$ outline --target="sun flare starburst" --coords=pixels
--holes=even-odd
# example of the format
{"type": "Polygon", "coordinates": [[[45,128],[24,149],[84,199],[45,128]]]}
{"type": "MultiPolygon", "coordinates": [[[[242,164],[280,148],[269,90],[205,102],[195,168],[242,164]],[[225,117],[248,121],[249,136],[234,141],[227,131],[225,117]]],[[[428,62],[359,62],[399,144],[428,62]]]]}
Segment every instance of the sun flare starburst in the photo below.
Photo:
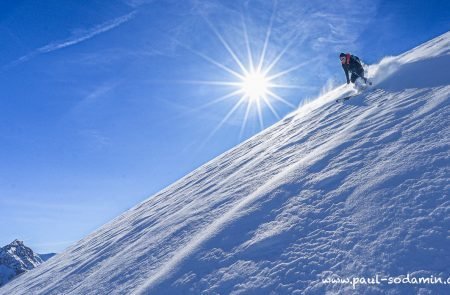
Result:
{"type": "Polygon", "coordinates": [[[239,108],[243,107],[245,111],[242,121],[240,136],[241,138],[251,113],[256,114],[261,129],[264,129],[263,110],[266,106],[276,118],[281,119],[275,107],[275,103],[281,103],[293,109],[297,107],[276,93],[275,89],[283,88],[287,89],[292,88],[305,88],[300,86],[278,83],[280,78],[304,66],[312,60],[295,65],[287,69],[275,72],[275,67],[280,61],[291,46],[295,42],[296,37],[290,39],[287,45],[276,55],[269,60],[268,56],[269,42],[271,36],[273,23],[276,10],[276,0],[274,7],[259,56],[256,58],[253,52],[251,44],[256,44],[255,40],[250,38],[248,33],[247,26],[244,14],[241,14],[243,33],[243,39],[245,43],[245,47],[242,52],[233,50],[236,46],[231,46],[215,26],[214,24],[205,17],[203,17],[206,22],[235,63],[235,67],[224,64],[203,53],[186,46],[184,47],[195,54],[228,74],[234,79],[225,81],[188,81],[195,83],[225,87],[231,87],[232,91],[222,96],[211,101],[196,110],[198,110],[226,100],[238,98],[234,105],[206,139],[205,142],[215,134],[230,118],[239,108]],[[247,61],[239,58],[246,55],[247,61]]]}

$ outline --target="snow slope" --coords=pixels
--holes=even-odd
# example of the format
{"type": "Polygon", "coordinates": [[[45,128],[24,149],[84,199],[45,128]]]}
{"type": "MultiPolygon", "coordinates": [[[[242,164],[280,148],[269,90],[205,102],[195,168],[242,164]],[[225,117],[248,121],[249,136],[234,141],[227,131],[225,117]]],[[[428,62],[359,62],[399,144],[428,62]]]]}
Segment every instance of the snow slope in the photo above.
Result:
{"type": "Polygon", "coordinates": [[[43,265],[0,288],[0,294],[325,294],[415,294],[442,294],[450,292],[449,285],[358,285],[354,292],[349,284],[326,284],[321,280],[331,277],[395,276],[402,275],[448,277],[450,264],[449,242],[450,216],[450,160],[450,32],[399,56],[387,58],[369,69],[375,84],[363,94],[341,104],[334,103],[335,99],[351,91],[345,86],[341,86],[302,107],[273,126],[196,170],[164,190],[115,219],[43,265]]]}
{"type": "Polygon", "coordinates": [[[45,254],[38,254],[38,255],[41,259],[44,262],[48,260],[57,254],[55,253],[47,253],[45,254]]]}

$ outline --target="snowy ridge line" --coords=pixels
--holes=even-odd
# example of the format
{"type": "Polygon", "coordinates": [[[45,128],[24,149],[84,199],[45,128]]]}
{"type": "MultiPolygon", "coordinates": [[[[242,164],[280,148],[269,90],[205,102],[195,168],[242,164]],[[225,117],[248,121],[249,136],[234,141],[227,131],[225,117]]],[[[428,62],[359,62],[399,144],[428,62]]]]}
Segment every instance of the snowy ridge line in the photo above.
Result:
{"type": "MultiPolygon", "coordinates": [[[[264,134],[259,133],[252,136],[236,146],[205,163],[156,193],[150,196],[145,200],[124,212],[124,213],[134,211],[134,209],[143,206],[147,203],[163,196],[175,188],[181,186],[186,180],[195,175],[200,171],[209,167],[212,165],[214,166],[218,160],[227,157],[243,146],[258,139],[260,137],[267,134],[272,134],[272,131],[280,128],[280,125],[286,124],[287,119],[289,123],[294,122],[298,116],[303,116],[315,110],[328,103],[334,101],[338,97],[346,93],[351,93],[352,91],[348,89],[347,85],[344,84],[304,103],[297,109],[288,114],[276,123],[264,130],[264,134]]],[[[104,225],[106,226],[115,221],[114,219],[104,225]]],[[[265,149],[265,147],[261,147],[260,150],[265,149]]],[[[263,140],[267,141],[267,137],[263,140]]],[[[121,219],[121,216],[116,217],[121,219]]]]}
{"type": "MultiPolygon", "coordinates": [[[[198,167],[193,170],[159,191],[160,192],[155,193],[131,208],[125,211],[119,216],[110,221],[102,226],[100,229],[113,223],[117,220],[121,220],[123,214],[130,212],[132,212],[137,208],[144,206],[149,202],[153,201],[157,198],[163,197],[167,197],[166,194],[175,188],[179,187],[190,178],[198,173],[198,172],[208,168],[211,166],[215,166],[217,161],[228,156],[233,153],[242,146],[247,144],[253,141],[262,136],[261,133],[259,133],[252,136],[244,141],[205,163],[198,167]]],[[[280,127],[280,125],[285,124],[285,121],[291,117],[296,116],[297,110],[287,115],[282,119],[271,126],[264,130],[271,134],[270,131],[276,129],[280,127]]],[[[259,150],[265,149],[265,147],[260,147],[259,150]]],[[[243,167],[247,166],[247,163],[242,166],[243,167]]],[[[233,177],[232,173],[229,177],[233,177]]]]}
{"type": "Polygon", "coordinates": [[[368,71],[369,73],[369,78],[371,79],[375,86],[383,82],[397,72],[403,65],[423,60],[431,59],[439,57],[444,57],[450,55],[450,31],[440,36],[422,44],[408,51],[397,56],[386,56],[378,63],[373,65],[369,65],[368,71]]]}
{"type": "Polygon", "coordinates": [[[177,250],[175,255],[170,258],[169,261],[165,262],[162,267],[146,281],[142,287],[132,292],[132,294],[141,294],[143,295],[151,293],[152,287],[166,276],[170,274],[182,260],[207,240],[216,235],[222,228],[227,226],[230,221],[240,217],[239,211],[243,209],[255,201],[266,196],[269,192],[278,187],[280,183],[294,171],[300,168],[315,158],[325,154],[335,146],[345,141],[346,135],[350,133],[352,129],[372,113],[375,109],[371,108],[358,117],[349,125],[332,137],[317,150],[313,150],[313,152],[294,163],[288,166],[248,196],[240,201],[221,217],[205,229],[196,234],[187,245],[183,245],[177,250]]]}

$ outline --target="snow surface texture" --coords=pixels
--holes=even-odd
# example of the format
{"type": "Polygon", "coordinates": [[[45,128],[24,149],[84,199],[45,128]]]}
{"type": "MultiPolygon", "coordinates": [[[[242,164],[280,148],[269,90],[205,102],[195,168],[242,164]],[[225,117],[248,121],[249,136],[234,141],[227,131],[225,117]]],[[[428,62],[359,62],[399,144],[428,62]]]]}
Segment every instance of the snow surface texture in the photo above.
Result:
{"type": "Polygon", "coordinates": [[[449,286],[413,285],[365,285],[357,286],[324,284],[321,280],[330,276],[355,277],[382,275],[449,276],[450,257],[448,231],[450,227],[449,171],[450,123],[450,32],[399,56],[387,58],[369,69],[374,83],[373,87],[344,103],[336,104],[335,99],[353,91],[346,86],[341,86],[302,107],[273,126],[201,167],[149,199],[123,214],[46,263],[16,279],[0,289],[0,294],[325,294],[442,294],[450,292],[449,286]]]}
{"type": "Polygon", "coordinates": [[[41,264],[43,261],[40,256],[36,254],[29,248],[25,246],[23,242],[18,240],[14,240],[13,242],[1,248],[0,249],[0,286],[2,286],[18,275],[30,270],[41,264]]]}
{"type": "Polygon", "coordinates": [[[56,255],[56,253],[47,253],[45,254],[38,254],[39,256],[42,260],[44,262],[48,260],[52,257],[56,255]]]}

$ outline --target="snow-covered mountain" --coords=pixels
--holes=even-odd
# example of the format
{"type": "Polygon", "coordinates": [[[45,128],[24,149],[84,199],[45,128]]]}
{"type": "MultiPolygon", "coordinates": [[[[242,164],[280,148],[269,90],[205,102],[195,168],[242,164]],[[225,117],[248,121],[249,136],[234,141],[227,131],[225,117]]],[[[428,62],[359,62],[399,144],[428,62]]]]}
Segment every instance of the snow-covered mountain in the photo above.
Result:
{"type": "Polygon", "coordinates": [[[342,294],[444,294],[450,292],[449,286],[442,284],[391,284],[387,281],[353,286],[346,283],[328,283],[330,278],[387,278],[400,276],[447,279],[450,274],[449,232],[450,226],[450,33],[446,33],[402,55],[383,59],[380,64],[369,67],[374,86],[343,104],[334,100],[352,91],[345,84],[305,105],[273,126],[206,164],[147,200],[113,220],[48,262],[16,279],[0,289],[1,294],[342,294]]]}
{"type": "Polygon", "coordinates": [[[34,253],[33,250],[26,246],[25,246],[23,242],[16,239],[11,243],[1,248],[0,249],[0,286],[5,284],[18,275],[30,270],[41,264],[43,261],[39,255],[34,253]]]}

